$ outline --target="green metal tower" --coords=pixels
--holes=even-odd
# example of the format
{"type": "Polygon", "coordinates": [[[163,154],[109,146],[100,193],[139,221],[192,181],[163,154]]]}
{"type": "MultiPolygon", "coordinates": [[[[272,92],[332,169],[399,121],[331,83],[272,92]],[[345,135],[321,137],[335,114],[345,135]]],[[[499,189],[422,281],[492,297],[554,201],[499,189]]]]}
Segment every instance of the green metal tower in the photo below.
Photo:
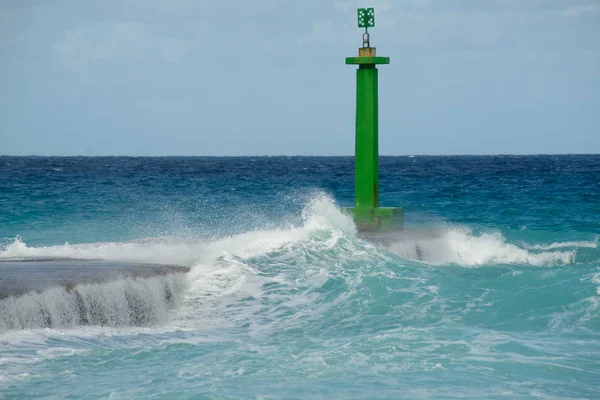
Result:
{"type": "Polygon", "coordinates": [[[403,229],[404,219],[404,212],[402,208],[392,207],[379,207],[378,166],[379,151],[378,146],[378,70],[376,66],[380,64],[389,64],[389,57],[376,57],[376,48],[370,46],[370,36],[367,29],[375,26],[375,16],[373,8],[360,8],[358,12],[358,26],[365,29],[363,36],[363,44],[358,53],[358,57],[352,57],[346,58],[346,64],[359,66],[357,70],[355,160],[355,207],[346,210],[352,214],[359,231],[370,232],[385,232],[403,229]]]}

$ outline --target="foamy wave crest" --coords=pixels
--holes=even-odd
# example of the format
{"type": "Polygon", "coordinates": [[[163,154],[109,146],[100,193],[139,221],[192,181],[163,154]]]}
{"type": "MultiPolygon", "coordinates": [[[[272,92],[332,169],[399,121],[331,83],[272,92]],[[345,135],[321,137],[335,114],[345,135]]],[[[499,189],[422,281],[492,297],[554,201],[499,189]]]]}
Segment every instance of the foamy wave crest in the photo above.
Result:
{"type": "MultiPolygon", "coordinates": [[[[297,263],[307,255],[325,259],[324,252],[331,250],[329,257],[336,255],[340,239],[347,239],[345,243],[352,241],[356,234],[352,220],[339,209],[329,196],[320,195],[314,197],[303,209],[301,225],[286,228],[254,231],[217,239],[186,237],[154,238],[127,242],[72,244],[53,246],[31,247],[18,238],[0,252],[0,259],[76,259],[178,265],[190,267],[189,273],[142,279],[122,279],[110,283],[90,285],[77,285],[70,289],[56,288],[2,300],[0,304],[0,330],[84,325],[133,326],[159,323],[167,318],[167,310],[175,304],[180,304],[179,310],[189,317],[189,307],[197,314],[220,308],[230,300],[259,295],[263,290],[262,285],[276,278],[265,278],[259,269],[262,263],[254,260],[266,260],[267,268],[274,267],[273,275],[286,267],[286,262],[295,259],[293,269],[303,274],[304,265],[297,263]],[[181,293],[181,301],[174,301],[181,293]]],[[[174,313],[173,322],[178,319],[174,313]]]]}
{"type": "Polygon", "coordinates": [[[312,265],[306,265],[306,258],[317,252],[319,261],[328,259],[327,251],[335,248],[334,254],[339,254],[341,240],[355,238],[356,230],[350,217],[342,213],[330,197],[321,195],[315,197],[304,207],[302,215],[303,223],[299,226],[286,229],[274,229],[262,231],[254,231],[214,241],[206,249],[213,255],[194,265],[187,275],[190,282],[189,301],[201,302],[203,306],[210,304],[217,308],[227,304],[225,297],[231,300],[261,296],[264,283],[289,282],[298,278],[297,274],[304,275],[304,270],[316,267],[312,265]],[[294,277],[283,277],[290,272],[294,277]]]}
{"type": "Polygon", "coordinates": [[[50,246],[30,247],[18,237],[0,253],[0,259],[71,259],[117,261],[125,262],[188,265],[194,261],[194,255],[202,252],[204,244],[200,239],[193,242],[186,242],[176,238],[159,238],[148,240],[125,242],[92,243],[74,244],[65,243],[64,245],[50,246]]]}
{"type": "Polygon", "coordinates": [[[223,238],[210,240],[203,237],[163,237],[125,242],[70,244],[51,246],[30,247],[18,237],[0,251],[0,259],[70,259],[97,260],[140,263],[173,264],[191,267],[195,265],[209,263],[225,254],[232,254],[239,257],[250,257],[267,253],[273,250],[293,243],[321,238],[335,241],[342,236],[356,236],[356,230],[350,217],[342,213],[330,196],[319,194],[311,199],[302,211],[303,223],[299,226],[283,229],[258,230],[223,238]]]}
{"type": "Polygon", "coordinates": [[[345,214],[343,214],[332,198],[325,195],[320,195],[314,197],[303,210],[302,216],[305,222],[305,228],[310,230],[323,229],[332,229],[354,237],[357,232],[352,218],[345,214]]]}
{"type": "Polygon", "coordinates": [[[145,326],[157,324],[166,321],[168,317],[168,311],[178,303],[187,283],[183,275],[177,274],[148,278],[128,278],[101,284],[83,284],[67,289],[58,287],[49,289],[40,293],[32,293],[17,297],[10,297],[0,300],[0,332],[17,329],[62,328],[83,325],[118,326],[145,326]]]}
{"type": "Polygon", "coordinates": [[[454,264],[466,266],[478,266],[492,264],[528,264],[536,266],[565,265],[575,262],[576,251],[537,251],[520,247],[507,241],[500,233],[487,233],[477,236],[468,228],[453,228],[441,231],[433,232],[427,234],[406,232],[396,241],[385,244],[386,250],[400,255],[405,258],[437,265],[454,264]]]}
{"type": "Polygon", "coordinates": [[[600,236],[598,236],[592,241],[575,241],[559,242],[555,242],[550,244],[542,245],[533,245],[523,244],[527,249],[538,250],[548,250],[566,248],[588,248],[593,249],[598,248],[598,244],[600,240],[600,236]]]}

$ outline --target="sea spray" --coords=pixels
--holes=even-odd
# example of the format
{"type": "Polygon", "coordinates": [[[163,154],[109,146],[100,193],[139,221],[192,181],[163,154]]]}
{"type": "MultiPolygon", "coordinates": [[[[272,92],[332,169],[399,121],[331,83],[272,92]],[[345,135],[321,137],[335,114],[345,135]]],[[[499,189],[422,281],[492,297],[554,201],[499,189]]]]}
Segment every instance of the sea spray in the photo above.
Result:
{"type": "MultiPolygon", "coordinates": [[[[381,264],[390,261],[389,254],[359,237],[350,217],[341,212],[331,197],[321,194],[312,198],[303,209],[301,225],[293,227],[250,232],[212,240],[204,238],[150,238],[128,242],[98,243],[29,247],[18,237],[0,252],[0,257],[6,259],[50,258],[73,259],[99,259],[112,261],[143,262],[177,262],[191,267],[191,271],[183,278],[161,277],[148,280],[124,280],[103,285],[81,286],[68,290],[53,289],[40,294],[32,294],[16,299],[5,300],[3,323],[3,329],[75,326],[79,324],[122,325],[141,325],[154,324],[166,320],[167,310],[176,304],[168,296],[181,293],[184,286],[188,288],[184,302],[203,301],[215,303],[218,297],[235,295],[232,300],[259,296],[263,291],[262,287],[270,282],[304,279],[308,276],[317,277],[322,284],[334,272],[345,274],[352,270],[351,261],[381,264]],[[304,273],[293,266],[308,262],[309,267],[304,273]],[[151,295],[140,296],[141,291],[152,283],[151,295]],[[267,259],[271,267],[265,268],[261,266],[267,259]],[[120,300],[116,302],[112,293],[116,293],[120,300]]],[[[548,251],[557,248],[578,246],[593,247],[595,242],[571,242],[546,246],[509,243],[500,233],[485,233],[476,235],[467,227],[453,226],[423,234],[404,233],[401,240],[385,243],[383,249],[406,259],[437,265],[454,264],[467,267],[502,264],[509,265],[529,264],[536,266],[566,265],[575,262],[576,250],[560,251],[548,251]]]]}
{"type": "Polygon", "coordinates": [[[576,250],[560,251],[537,251],[558,249],[566,247],[576,247],[580,244],[584,247],[590,246],[589,242],[560,245],[538,246],[521,247],[515,243],[511,243],[499,233],[484,233],[477,235],[470,229],[466,227],[455,226],[434,231],[424,232],[405,232],[400,240],[387,242],[383,247],[387,250],[408,259],[421,261],[430,264],[441,265],[454,264],[467,267],[472,267],[486,265],[528,264],[538,266],[565,265],[574,263],[576,258],[576,250]]]}

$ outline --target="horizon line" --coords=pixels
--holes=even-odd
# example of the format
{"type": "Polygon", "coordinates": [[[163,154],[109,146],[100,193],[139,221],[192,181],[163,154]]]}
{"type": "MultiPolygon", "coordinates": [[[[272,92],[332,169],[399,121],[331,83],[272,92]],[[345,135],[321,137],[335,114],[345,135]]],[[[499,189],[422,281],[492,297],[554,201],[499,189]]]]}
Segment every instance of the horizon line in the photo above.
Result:
{"type": "MultiPolygon", "coordinates": [[[[35,154],[16,155],[14,154],[0,154],[0,157],[27,157],[50,158],[58,157],[63,158],[105,158],[109,157],[134,158],[247,158],[256,157],[260,158],[275,157],[297,158],[301,157],[314,158],[351,157],[356,157],[352,154],[340,155],[304,155],[300,154],[292,155],[279,154],[275,155],[264,154],[260,155],[116,155],[112,154],[98,155],[84,155],[80,154],[72,155],[57,155],[35,154]]],[[[462,154],[380,154],[379,157],[474,157],[497,156],[522,156],[526,157],[531,156],[576,156],[580,155],[593,156],[598,156],[600,153],[464,153],[462,154]]]]}

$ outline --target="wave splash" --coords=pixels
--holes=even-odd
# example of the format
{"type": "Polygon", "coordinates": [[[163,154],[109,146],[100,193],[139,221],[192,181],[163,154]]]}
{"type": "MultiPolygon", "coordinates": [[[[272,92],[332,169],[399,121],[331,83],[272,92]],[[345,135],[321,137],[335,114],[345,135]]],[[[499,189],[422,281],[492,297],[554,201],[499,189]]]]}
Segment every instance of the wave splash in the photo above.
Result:
{"type": "MultiPolygon", "coordinates": [[[[362,245],[351,219],[340,211],[333,199],[324,195],[317,195],[307,204],[302,212],[303,222],[300,226],[287,228],[253,231],[242,234],[216,239],[193,237],[163,237],[126,242],[108,243],[67,244],[56,246],[29,247],[18,238],[0,251],[0,259],[31,259],[40,258],[97,260],[181,265],[191,267],[210,264],[225,254],[242,257],[264,254],[302,242],[315,248],[322,246],[325,240],[335,244],[341,237],[353,243],[362,251],[373,251],[373,247],[362,245]]],[[[469,228],[458,226],[430,232],[426,235],[407,231],[398,238],[381,246],[386,250],[407,259],[438,265],[455,264],[465,266],[472,266],[496,264],[527,264],[537,266],[560,265],[574,263],[577,247],[598,248],[598,238],[592,242],[558,242],[547,245],[520,243],[512,243],[499,233],[484,233],[476,236],[469,228]]]]}
{"type": "Polygon", "coordinates": [[[558,242],[554,242],[550,244],[542,245],[538,244],[532,245],[525,244],[524,246],[529,249],[540,250],[548,250],[566,248],[580,248],[597,249],[599,245],[600,241],[600,236],[596,236],[595,240],[589,241],[576,241],[558,242]]]}
{"type": "MultiPolygon", "coordinates": [[[[139,279],[128,278],[104,284],[75,286],[69,290],[51,289],[41,293],[6,299],[0,302],[0,330],[54,327],[69,327],[79,325],[136,326],[151,325],[165,322],[171,309],[178,306],[183,313],[210,313],[212,318],[235,312],[235,308],[225,308],[241,301],[277,292],[277,288],[302,286],[302,291],[342,279],[355,279],[352,268],[358,268],[356,274],[386,273],[380,269],[387,263],[403,264],[402,260],[392,254],[433,265],[456,265],[468,267],[502,264],[545,266],[575,263],[576,250],[551,251],[563,246],[552,245],[542,248],[520,246],[510,242],[499,233],[475,234],[466,227],[452,227],[424,235],[413,235],[409,230],[397,241],[378,247],[361,239],[349,217],[342,213],[330,196],[315,196],[304,208],[302,225],[292,227],[249,232],[219,239],[167,237],[116,243],[67,244],[59,246],[31,247],[17,239],[0,251],[0,259],[33,258],[97,259],[109,261],[176,264],[190,267],[188,274],[139,279]]],[[[311,301],[302,295],[288,295],[289,301],[299,303],[311,301]]]]}
{"type": "Polygon", "coordinates": [[[241,294],[240,286],[248,287],[252,278],[248,276],[243,260],[261,256],[300,243],[327,242],[333,247],[338,238],[355,235],[354,225],[350,219],[341,213],[329,197],[319,196],[308,203],[303,212],[304,223],[299,227],[252,232],[214,240],[182,238],[160,238],[118,243],[102,243],[68,244],[57,246],[29,247],[19,237],[0,251],[0,259],[17,260],[47,259],[96,260],[126,262],[178,264],[191,267],[191,271],[187,275],[175,274],[149,278],[123,278],[109,283],[76,285],[72,288],[52,288],[41,292],[0,300],[0,332],[14,329],[66,328],[81,325],[118,326],[147,326],[162,323],[168,320],[169,311],[184,301],[200,299],[209,303],[215,298],[232,293],[241,294]]]}
{"type": "Polygon", "coordinates": [[[416,260],[435,265],[455,264],[468,267],[502,264],[527,264],[535,266],[549,266],[570,264],[575,262],[576,250],[560,251],[536,251],[540,250],[551,250],[568,246],[538,246],[520,247],[513,243],[508,242],[500,233],[486,233],[479,235],[474,235],[471,229],[464,227],[453,227],[447,229],[425,234],[417,232],[413,235],[409,232],[403,235],[401,240],[389,243],[383,246],[386,250],[398,254],[407,259],[416,260]]]}
{"type": "Polygon", "coordinates": [[[340,211],[333,199],[324,195],[318,195],[311,199],[305,206],[302,212],[303,223],[299,226],[277,229],[251,231],[246,233],[215,239],[204,237],[162,237],[120,242],[70,244],[51,246],[30,247],[18,237],[0,251],[0,259],[74,259],[140,263],[173,264],[190,267],[211,262],[223,254],[228,253],[245,256],[267,252],[294,243],[313,240],[319,242],[318,235],[323,232],[327,237],[346,236],[350,238],[356,237],[356,229],[351,219],[340,211]]]}

